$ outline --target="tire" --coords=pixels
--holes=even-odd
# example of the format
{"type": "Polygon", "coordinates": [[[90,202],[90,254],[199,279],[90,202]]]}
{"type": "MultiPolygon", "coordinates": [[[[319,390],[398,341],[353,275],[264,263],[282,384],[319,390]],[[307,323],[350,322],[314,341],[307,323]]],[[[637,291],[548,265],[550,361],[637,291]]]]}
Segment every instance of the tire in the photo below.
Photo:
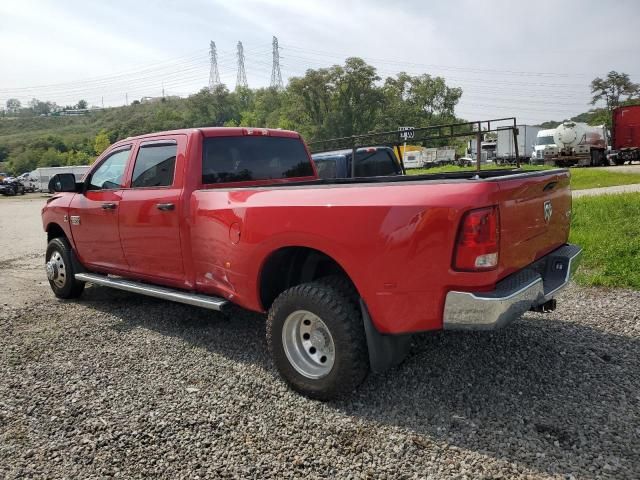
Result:
{"type": "Polygon", "coordinates": [[[48,280],[52,290],[58,298],[67,299],[78,298],[82,293],[85,286],[85,282],[75,280],[75,270],[73,260],[73,252],[68,242],[65,238],[54,238],[49,242],[46,252],[46,267],[48,280]]]}
{"type": "Polygon", "coordinates": [[[317,279],[316,282],[332,287],[335,291],[346,298],[349,302],[353,304],[356,309],[360,309],[359,302],[359,295],[353,283],[345,276],[336,274],[317,279]]]}
{"type": "Polygon", "coordinates": [[[369,363],[365,332],[361,314],[355,303],[335,286],[319,281],[292,287],[277,297],[269,311],[267,322],[267,341],[275,366],[282,377],[292,389],[310,398],[326,401],[339,398],[351,392],[361,384],[369,372],[369,363]],[[309,335],[305,341],[304,335],[309,335]]]}

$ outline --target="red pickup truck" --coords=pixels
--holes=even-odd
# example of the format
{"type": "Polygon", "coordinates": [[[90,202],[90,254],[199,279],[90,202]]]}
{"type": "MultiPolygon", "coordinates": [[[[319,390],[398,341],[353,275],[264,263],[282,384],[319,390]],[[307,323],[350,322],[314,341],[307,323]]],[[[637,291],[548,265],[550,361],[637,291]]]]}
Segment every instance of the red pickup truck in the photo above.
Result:
{"type": "Polygon", "coordinates": [[[359,385],[370,370],[380,371],[402,361],[411,333],[435,330],[484,330],[502,327],[530,309],[546,310],[555,307],[554,295],[568,282],[579,261],[581,248],[567,244],[571,212],[569,173],[563,169],[539,171],[496,170],[425,175],[338,179],[320,179],[301,136],[291,131],[242,128],[204,128],[150,134],[117,142],[100,156],[80,184],[72,175],[58,175],[50,181],[54,193],[41,212],[47,236],[46,273],[54,294],[61,298],[79,297],[88,282],[221,311],[232,304],[267,314],[268,343],[278,372],[295,389],[313,398],[330,399],[350,391],[359,385]]]}

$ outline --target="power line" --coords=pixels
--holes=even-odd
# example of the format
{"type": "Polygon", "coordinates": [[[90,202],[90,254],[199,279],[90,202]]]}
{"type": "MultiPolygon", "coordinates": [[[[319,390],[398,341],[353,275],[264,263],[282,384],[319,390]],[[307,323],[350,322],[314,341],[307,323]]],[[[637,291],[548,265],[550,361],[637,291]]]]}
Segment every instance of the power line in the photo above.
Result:
{"type": "MultiPolygon", "coordinates": [[[[332,52],[302,48],[294,46],[285,45],[286,49],[317,56],[344,59],[350,57],[357,56],[365,60],[377,63],[386,63],[390,64],[414,66],[422,68],[454,70],[465,72],[523,76],[558,77],[589,77],[594,74],[588,73],[574,73],[552,72],[520,71],[481,68],[477,67],[435,64],[428,64],[370,57],[342,53],[332,52]]],[[[640,73],[635,73],[634,75],[640,75],[640,73]]]]}
{"type": "Polygon", "coordinates": [[[278,41],[277,37],[273,36],[272,45],[272,53],[273,61],[270,86],[278,90],[283,90],[283,82],[280,67],[280,59],[279,52],[278,41]]]}
{"type": "Polygon", "coordinates": [[[240,87],[248,88],[248,84],[245,69],[245,60],[242,42],[238,40],[237,47],[237,60],[238,64],[236,84],[236,89],[240,87]]]}

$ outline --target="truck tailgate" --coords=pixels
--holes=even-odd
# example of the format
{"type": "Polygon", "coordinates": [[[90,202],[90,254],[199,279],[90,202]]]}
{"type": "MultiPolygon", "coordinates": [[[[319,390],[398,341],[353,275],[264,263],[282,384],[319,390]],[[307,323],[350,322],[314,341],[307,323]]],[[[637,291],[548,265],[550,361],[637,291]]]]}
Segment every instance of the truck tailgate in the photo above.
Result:
{"type": "Polygon", "coordinates": [[[499,258],[500,278],[505,276],[528,265],[547,253],[565,244],[568,239],[571,217],[571,206],[570,175],[567,170],[552,170],[534,175],[525,174],[521,177],[496,180],[499,184],[500,234],[500,254],[499,258]]]}

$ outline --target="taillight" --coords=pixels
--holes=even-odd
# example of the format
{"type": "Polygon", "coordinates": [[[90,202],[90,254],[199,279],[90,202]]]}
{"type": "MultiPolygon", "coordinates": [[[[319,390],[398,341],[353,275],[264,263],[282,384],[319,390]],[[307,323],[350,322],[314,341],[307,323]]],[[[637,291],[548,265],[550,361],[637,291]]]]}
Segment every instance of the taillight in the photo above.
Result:
{"type": "Polygon", "coordinates": [[[256,135],[269,136],[269,132],[268,129],[264,128],[243,128],[243,135],[248,136],[256,135]]]}
{"type": "Polygon", "coordinates": [[[468,211],[462,219],[457,239],[453,265],[456,270],[473,271],[491,270],[497,266],[499,250],[499,212],[497,206],[468,211]]]}

